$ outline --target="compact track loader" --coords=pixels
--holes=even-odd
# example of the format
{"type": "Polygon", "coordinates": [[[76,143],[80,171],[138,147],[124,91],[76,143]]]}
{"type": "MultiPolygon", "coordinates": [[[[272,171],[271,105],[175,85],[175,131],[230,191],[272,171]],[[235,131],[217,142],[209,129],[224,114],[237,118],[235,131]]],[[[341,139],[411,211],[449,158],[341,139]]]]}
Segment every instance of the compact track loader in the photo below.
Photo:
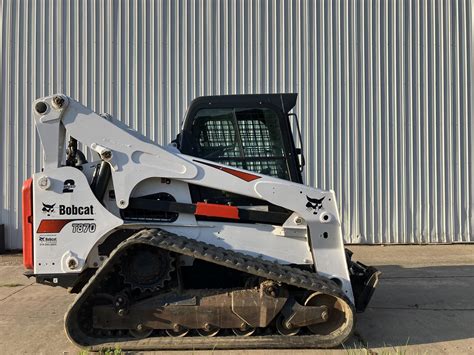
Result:
{"type": "MultiPolygon", "coordinates": [[[[43,284],[66,287],[78,295],[65,316],[65,330],[70,340],[78,346],[94,350],[117,344],[123,349],[159,349],[336,347],[350,337],[355,325],[355,312],[365,310],[378,280],[378,270],[351,260],[351,252],[344,248],[335,193],[302,185],[301,171],[304,164],[301,149],[296,148],[290,126],[297,94],[201,96],[191,103],[181,133],[169,146],[159,146],[109,115],[95,113],[67,96],[57,95],[36,100],[33,107],[33,115],[43,148],[45,166],[23,184],[23,244],[26,275],[43,284]],[[81,149],[89,149],[94,159],[89,163],[81,149]]],[[[300,132],[295,120],[296,136],[300,132]]]]}

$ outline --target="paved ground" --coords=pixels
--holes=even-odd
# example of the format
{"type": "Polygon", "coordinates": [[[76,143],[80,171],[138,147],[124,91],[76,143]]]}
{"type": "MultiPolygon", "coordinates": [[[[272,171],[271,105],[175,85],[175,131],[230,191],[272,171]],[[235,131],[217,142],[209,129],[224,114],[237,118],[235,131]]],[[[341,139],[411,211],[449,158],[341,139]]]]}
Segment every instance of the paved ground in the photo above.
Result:
{"type": "MultiPolygon", "coordinates": [[[[474,354],[474,245],[449,245],[442,246],[352,246],[355,258],[367,264],[377,266],[384,273],[371,305],[365,313],[360,315],[355,336],[346,344],[346,348],[329,352],[320,350],[297,351],[306,354],[355,354],[401,352],[407,354],[474,354]],[[348,348],[362,348],[355,352],[348,348]]],[[[21,255],[2,255],[0,259],[0,354],[32,353],[57,354],[79,354],[79,350],[69,343],[63,332],[63,314],[73,297],[63,289],[37,285],[22,276],[21,255]]],[[[235,351],[231,354],[265,354],[261,351],[235,351]]],[[[294,350],[271,351],[274,355],[295,354],[294,350]]],[[[212,354],[230,353],[216,350],[212,354]]],[[[196,354],[212,353],[192,351],[196,354]]]]}

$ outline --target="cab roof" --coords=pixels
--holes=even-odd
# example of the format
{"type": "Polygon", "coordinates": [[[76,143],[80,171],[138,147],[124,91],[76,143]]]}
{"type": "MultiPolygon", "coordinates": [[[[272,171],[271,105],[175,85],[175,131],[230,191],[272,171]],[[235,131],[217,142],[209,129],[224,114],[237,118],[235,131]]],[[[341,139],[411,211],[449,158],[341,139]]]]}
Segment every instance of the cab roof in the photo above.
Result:
{"type": "Polygon", "coordinates": [[[197,98],[192,101],[188,109],[189,112],[193,112],[197,108],[213,106],[224,107],[224,106],[235,107],[245,107],[272,106],[277,107],[284,112],[287,113],[293,109],[296,104],[298,93],[276,93],[274,94],[250,94],[228,95],[202,96],[197,98]]]}

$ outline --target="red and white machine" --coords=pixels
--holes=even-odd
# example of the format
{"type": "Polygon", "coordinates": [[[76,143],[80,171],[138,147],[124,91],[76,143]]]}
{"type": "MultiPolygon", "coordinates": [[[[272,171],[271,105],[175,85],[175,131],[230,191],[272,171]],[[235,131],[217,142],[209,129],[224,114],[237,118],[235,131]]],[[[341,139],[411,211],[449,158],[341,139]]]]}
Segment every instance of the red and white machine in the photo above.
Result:
{"type": "Polygon", "coordinates": [[[334,192],[317,189],[301,184],[302,152],[295,147],[289,123],[296,100],[294,94],[201,97],[191,103],[181,134],[170,146],[159,146],[109,115],[99,115],[69,97],[57,95],[40,99],[34,103],[33,114],[44,152],[44,167],[23,184],[23,227],[24,263],[28,274],[42,283],[67,287],[79,294],[66,315],[66,331],[70,339],[80,346],[93,348],[119,342],[122,349],[162,348],[331,347],[341,344],[352,333],[355,323],[354,312],[365,308],[377,283],[378,271],[351,261],[350,252],[344,249],[339,216],[334,192]],[[94,159],[89,163],[80,148],[91,150],[94,159]]]}

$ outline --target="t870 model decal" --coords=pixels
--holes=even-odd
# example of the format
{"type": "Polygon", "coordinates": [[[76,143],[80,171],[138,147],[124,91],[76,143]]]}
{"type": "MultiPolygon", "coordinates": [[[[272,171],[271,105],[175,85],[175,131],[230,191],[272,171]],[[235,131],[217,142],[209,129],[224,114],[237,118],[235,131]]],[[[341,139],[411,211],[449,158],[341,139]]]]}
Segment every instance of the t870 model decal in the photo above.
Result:
{"type": "MultiPolygon", "coordinates": [[[[37,233],[58,233],[69,223],[75,221],[81,222],[84,221],[94,221],[91,219],[78,220],[74,219],[44,219],[46,220],[41,220],[40,224],[38,228],[37,233]]],[[[73,223],[72,228],[72,233],[88,233],[86,232],[94,233],[96,229],[95,223],[73,223]]]]}
{"type": "Polygon", "coordinates": [[[72,233],[94,233],[96,230],[96,223],[72,223],[72,233]]]}

